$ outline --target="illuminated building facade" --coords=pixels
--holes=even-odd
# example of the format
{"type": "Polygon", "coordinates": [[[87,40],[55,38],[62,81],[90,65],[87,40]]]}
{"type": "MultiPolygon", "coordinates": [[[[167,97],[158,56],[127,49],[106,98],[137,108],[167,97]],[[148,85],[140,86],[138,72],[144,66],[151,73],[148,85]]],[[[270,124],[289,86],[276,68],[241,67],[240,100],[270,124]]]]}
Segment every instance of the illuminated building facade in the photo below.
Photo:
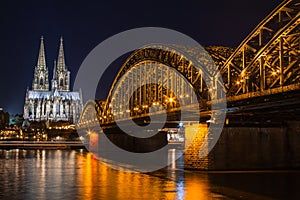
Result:
{"type": "Polygon", "coordinates": [[[68,121],[72,123],[76,123],[79,118],[80,114],[82,110],[82,95],[81,91],[70,91],[70,71],[68,71],[65,61],[63,44],[63,40],[61,37],[60,42],[58,58],[57,62],[54,61],[53,77],[51,83],[51,89],[50,86],[48,76],[48,69],[46,64],[44,44],[43,37],[41,39],[39,54],[37,64],[34,71],[34,76],[32,84],[32,90],[27,89],[26,93],[24,109],[24,119],[31,121],[68,121]]]}

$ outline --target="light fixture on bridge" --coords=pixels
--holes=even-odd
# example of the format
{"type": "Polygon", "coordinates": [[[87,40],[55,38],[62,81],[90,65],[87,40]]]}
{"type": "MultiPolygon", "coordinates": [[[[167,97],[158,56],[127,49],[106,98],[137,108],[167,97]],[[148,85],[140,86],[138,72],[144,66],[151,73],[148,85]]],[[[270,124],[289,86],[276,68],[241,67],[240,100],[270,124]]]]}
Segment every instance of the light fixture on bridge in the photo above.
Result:
{"type": "Polygon", "coordinates": [[[278,74],[277,73],[276,71],[272,71],[272,73],[270,73],[274,76],[278,74]]]}

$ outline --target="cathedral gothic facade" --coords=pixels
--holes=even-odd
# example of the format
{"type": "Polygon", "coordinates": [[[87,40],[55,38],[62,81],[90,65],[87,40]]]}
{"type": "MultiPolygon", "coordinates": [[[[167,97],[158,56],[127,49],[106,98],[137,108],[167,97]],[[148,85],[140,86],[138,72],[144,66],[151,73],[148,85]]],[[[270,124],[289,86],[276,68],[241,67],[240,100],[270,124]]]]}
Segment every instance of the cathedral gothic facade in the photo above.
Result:
{"type": "Polygon", "coordinates": [[[34,70],[34,76],[32,84],[32,90],[27,89],[26,93],[24,109],[24,119],[31,121],[68,121],[74,124],[77,123],[78,120],[83,107],[82,96],[81,90],[76,92],[70,90],[70,71],[68,71],[65,61],[63,44],[63,40],[61,37],[60,41],[58,57],[57,61],[58,62],[54,61],[53,75],[51,82],[51,89],[50,86],[48,76],[48,68],[46,62],[44,44],[43,36],[41,39],[39,54],[37,64],[34,70]]]}

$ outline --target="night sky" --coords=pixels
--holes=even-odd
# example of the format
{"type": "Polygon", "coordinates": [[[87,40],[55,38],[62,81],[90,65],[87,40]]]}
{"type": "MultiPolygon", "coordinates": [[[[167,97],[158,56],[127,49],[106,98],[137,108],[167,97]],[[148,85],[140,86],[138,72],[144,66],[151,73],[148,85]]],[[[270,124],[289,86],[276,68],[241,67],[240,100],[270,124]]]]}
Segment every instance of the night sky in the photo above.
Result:
{"type": "Polygon", "coordinates": [[[0,56],[1,61],[0,84],[0,107],[11,113],[22,113],[24,103],[26,88],[31,86],[33,77],[34,67],[36,65],[41,34],[44,36],[47,64],[49,71],[49,79],[52,79],[53,60],[57,59],[59,39],[62,35],[64,39],[65,54],[67,67],[71,72],[71,83],[72,85],[78,69],[89,52],[102,41],[109,37],[122,31],[134,28],[151,26],[169,28],[179,31],[191,37],[204,46],[219,45],[234,47],[238,45],[255,27],[268,14],[282,1],[278,0],[234,0],[204,1],[200,0],[172,1],[157,0],[139,1],[116,1],[112,0],[104,1],[43,1],[0,1],[0,39],[1,43],[0,56]]]}

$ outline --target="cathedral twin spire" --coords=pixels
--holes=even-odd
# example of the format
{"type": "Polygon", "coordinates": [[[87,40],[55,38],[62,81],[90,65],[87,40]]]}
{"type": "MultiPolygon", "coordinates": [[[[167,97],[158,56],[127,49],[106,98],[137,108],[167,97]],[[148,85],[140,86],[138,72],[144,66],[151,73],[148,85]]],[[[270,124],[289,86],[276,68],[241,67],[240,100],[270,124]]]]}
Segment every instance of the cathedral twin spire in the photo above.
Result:
{"type": "Polygon", "coordinates": [[[61,36],[60,40],[59,53],[58,57],[58,61],[57,66],[58,70],[64,70],[66,66],[65,63],[64,53],[63,44],[63,39],[61,36]]]}
{"type": "Polygon", "coordinates": [[[41,37],[41,40],[39,54],[37,65],[35,68],[34,75],[34,79],[32,84],[32,88],[33,90],[48,91],[49,89],[48,74],[48,70],[46,64],[45,56],[44,43],[43,37],[41,37]]]}
{"type": "Polygon", "coordinates": [[[46,69],[46,65],[45,54],[44,44],[43,37],[42,35],[41,40],[39,54],[37,66],[41,67],[45,69],[46,69]]]}
{"type": "MultiPolygon", "coordinates": [[[[65,62],[64,52],[63,45],[63,40],[61,36],[60,42],[58,58],[58,62],[54,61],[54,66],[52,84],[52,91],[58,90],[59,91],[69,91],[70,83],[70,73],[67,69],[65,62]]],[[[44,40],[42,36],[41,39],[39,54],[37,64],[35,68],[34,77],[32,85],[32,89],[36,91],[49,91],[48,69],[46,65],[44,42],[44,40]]]]}

